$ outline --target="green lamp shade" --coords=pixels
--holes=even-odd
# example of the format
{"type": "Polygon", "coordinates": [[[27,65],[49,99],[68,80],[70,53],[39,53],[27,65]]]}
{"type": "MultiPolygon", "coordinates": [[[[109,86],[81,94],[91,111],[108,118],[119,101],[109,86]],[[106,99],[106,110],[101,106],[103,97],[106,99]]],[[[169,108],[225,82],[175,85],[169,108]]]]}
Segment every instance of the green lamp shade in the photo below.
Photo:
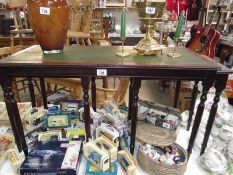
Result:
{"type": "Polygon", "coordinates": [[[179,17],[179,19],[175,34],[175,38],[176,40],[180,38],[181,33],[182,29],[182,25],[184,24],[184,20],[185,16],[184,17],[184,12],[182,12],[179,17]]]}
{"type": "Polygon", "coordinates": [[[120,34],[121,39],[125,39],[126,35],[126,13],[127,12],[123,11],[121,13],[121,36],[120,34]]]}

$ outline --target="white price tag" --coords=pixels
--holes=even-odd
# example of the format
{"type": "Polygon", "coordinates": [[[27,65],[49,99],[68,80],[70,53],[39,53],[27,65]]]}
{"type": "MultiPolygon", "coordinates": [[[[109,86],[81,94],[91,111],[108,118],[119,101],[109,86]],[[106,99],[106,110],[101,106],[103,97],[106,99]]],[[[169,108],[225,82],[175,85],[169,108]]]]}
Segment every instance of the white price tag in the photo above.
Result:
{"type": "Polygon", "coordinates": [[[156,10],[156,8],[154,7],[146,7],[146,14],[155,14],[156,10]]]}
{"type": "Polygon", "coordinates": [[[168,123],[163,123],[163,128],[170,129],[170,124],[168,123]]]}
{"type": "Polygon", "coordinates": [[[0,134],[5,134],[8,129],[8,127],[0,127],[0,134]]]}
{"type": "Polygon", "coordinates": [[[107,76],[107,69],[97,69],[97,76],[107,76]]]}
{"type": "Polygon", "coordinates": [[[46,7],[40,7],[40,14],[45,15],[50,15],[50,8],[46,7]]]}

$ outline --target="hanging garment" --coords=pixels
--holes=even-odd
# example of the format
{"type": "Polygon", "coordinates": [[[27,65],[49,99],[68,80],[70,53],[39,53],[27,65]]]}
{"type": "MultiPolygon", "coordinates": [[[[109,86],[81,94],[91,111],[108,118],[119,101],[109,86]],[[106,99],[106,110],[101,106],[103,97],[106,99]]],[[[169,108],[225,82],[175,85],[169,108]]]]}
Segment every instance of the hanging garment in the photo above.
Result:
{"type": "Polygon", "coordinates": [[[177,0],[167,0],[166,3],[166,7],[168,11],[173,12],[171,11],[175,10],[177,14],[177,0]]]}
{"type": "Polygon", "coordinates": [[[192,21],[198,20],[199,16],[199,12],[202,5],[201,2],[201,0],[187,0],[187,7],[188,9],[187,20],[192,21]]]}
{"type": "Polygon", "coordinates": [[[187,0],[178,0],[177,14],[180,15],[181,12],[184,11],[186,15],[187,5],[187,0]]]}

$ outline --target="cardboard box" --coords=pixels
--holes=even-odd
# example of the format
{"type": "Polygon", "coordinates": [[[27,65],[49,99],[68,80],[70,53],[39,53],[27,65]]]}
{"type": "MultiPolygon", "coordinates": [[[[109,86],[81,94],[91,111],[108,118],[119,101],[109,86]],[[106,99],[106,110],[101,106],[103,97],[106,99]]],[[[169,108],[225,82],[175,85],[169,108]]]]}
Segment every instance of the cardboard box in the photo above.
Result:
{"type": "Polygon", "coordinates": [[[33,174],[42,175],[53,174],[60,175],[58,174],[67,175],[76,175],[78,170],[78,169],[81,159],[80,153],[81,149],[81,141],[51,141],[47,142],[37,142],[34,146],[29,153],[29,154],[22,164],[20,168],[20,174],[23,175],[33,174]]]}
{"type": "Polygon", "coordinates": [[[110,168],[104,172],[103,172],[88,160],[87,162],[86,169],[86,175],[117,175],[118,167],[117,161],[115,161],[110,164],[110,168]]]}
{"type": "Polygon", "coordinates": [[[110,159],[108,151],[100,148],[96,145],[99,145],[93,140],[89,139],[89,142],[85,143],[83,146],[83,152],[84,156],[87,160],[91,161],[93,165],[94,165],[103,172],[108,170],[110,166],[110,159]]]}

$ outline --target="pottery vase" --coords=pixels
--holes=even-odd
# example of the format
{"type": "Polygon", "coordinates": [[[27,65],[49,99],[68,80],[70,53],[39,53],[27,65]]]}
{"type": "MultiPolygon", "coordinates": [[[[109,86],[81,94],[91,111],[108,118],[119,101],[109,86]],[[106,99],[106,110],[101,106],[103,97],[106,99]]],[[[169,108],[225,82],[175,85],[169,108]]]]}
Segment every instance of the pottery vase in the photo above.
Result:
{"type": "Polygon", "coordinates": [[[66,37],[69,24],[69,7],[67,1],[68,0],[27,0],[27,4],[28,16],[30,23],[31,26],[41,47],[41,48],[45,54],[61,53],[63,50],[66,37]]]}

